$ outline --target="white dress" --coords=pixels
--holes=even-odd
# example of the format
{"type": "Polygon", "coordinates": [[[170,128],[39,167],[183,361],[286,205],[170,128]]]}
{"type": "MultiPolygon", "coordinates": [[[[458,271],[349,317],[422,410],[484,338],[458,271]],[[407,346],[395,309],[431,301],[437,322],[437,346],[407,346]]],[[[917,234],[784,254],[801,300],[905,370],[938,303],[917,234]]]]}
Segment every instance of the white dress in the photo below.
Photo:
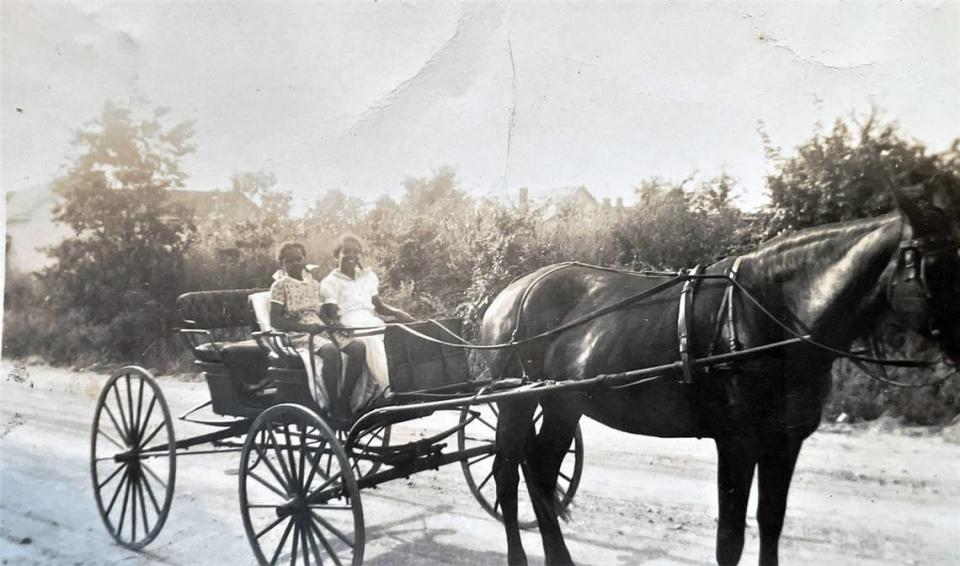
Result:
{"type": "Polygon", "coordinates": [[[379,280],[375,273],[368,269],[358,269],[355,278],[351,278],[336,268],[321,281],[321,295],[324,304],[335,304],[338,308],[340,323],[345,327],[358,329],[353,336],[345,340],[340,346],[357,340],[364,344],[366,355],[365,387],[355,387],[353,403],[355,410],[389,385],[389,375],[382,331],[384,327],[384,321],[377,316],[373,303],[373,297],[378,295],[379,280]]]}

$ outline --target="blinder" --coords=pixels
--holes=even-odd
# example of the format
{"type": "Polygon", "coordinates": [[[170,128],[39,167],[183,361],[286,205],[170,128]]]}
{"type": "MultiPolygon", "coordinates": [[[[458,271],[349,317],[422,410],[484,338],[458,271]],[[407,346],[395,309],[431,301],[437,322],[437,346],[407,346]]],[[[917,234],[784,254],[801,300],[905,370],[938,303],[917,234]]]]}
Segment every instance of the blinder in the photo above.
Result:
{"type": "Polygon", "coordinates": [[[935,317],[931,316],[931,308],[930,301],[933,297],[928,282],[927,269],[931,259],[956,253],[960,262],[960,240],[951,237],[943,238],[926,237],[901,241],[899,248],[898,268],[889,281],[887,293],[889,301],[894,311],[898,313],[907,327],[915,331],[936,337],[941,329],[936,327],[935,317]]]}

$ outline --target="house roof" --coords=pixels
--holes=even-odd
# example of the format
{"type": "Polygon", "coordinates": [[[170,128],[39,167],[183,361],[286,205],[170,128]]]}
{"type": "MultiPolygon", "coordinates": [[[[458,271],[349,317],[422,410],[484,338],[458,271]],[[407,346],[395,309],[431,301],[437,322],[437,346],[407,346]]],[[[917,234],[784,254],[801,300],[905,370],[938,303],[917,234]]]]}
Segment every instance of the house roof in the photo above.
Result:
{"type": "Polygon", "coordinates": [[[197,212],[202,212],[216,207],[235,214],[257,214],[260,209],[248,196],[236,191],[225,191],[215,190],[211,191],[199,190],[170,190],[167,194],[167,201],[172,204],[180,205],[197,212]]]}
{"type": "Polygon", "coordinates": [[[583,203],[599,204],[597,200],[584,185],[545,189],[539,189],[529,190],[528,195],[529,202],[532,206],[537,207],[551,205],[559,205],[578,202],[583,203]]]}

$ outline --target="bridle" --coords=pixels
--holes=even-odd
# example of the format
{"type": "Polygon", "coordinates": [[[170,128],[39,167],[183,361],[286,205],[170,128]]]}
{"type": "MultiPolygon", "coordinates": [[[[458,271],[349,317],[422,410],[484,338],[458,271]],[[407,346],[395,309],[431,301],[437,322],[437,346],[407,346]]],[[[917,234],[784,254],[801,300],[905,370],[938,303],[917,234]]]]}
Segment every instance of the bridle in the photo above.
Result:
{"type": "Polygon", "coordinates": [[[922,237],[906,239],[900,242],[897,257],[897,268],[887,284],[887,298],[893,310],[906,318],[908,324],[913,330],[929,332],[931,336],[937,337],[940,332],[934,317],[931,316],[929,301],[933,298],[927,275],[927,269],[931,259],[950,254],[960,254],[960,239],[953,237],[922,237]]]}

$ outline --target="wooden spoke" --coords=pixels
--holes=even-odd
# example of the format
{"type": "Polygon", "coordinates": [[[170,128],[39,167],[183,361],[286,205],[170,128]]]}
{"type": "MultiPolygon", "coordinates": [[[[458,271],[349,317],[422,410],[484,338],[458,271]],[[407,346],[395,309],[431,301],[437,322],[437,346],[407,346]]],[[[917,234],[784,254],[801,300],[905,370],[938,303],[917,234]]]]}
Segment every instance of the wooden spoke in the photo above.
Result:
{"type": "Polygon", "coordinates": [[[476,420],[484,424],[495,433],[497,429],[497,427],[489,422],[481,416],[477,416],[476,420]]]}
{"type": "MultiPolygon", "coordinates": [[[[320,458],[324,455],[327,444],[326,440],[322,440],[320,445],[319,445],[315,456],[310,463],[310,471],[304,485],[304,490],[308,490],[318,470],[318,465],[320,458]]],[[[329,472],[325,477],[329,477],[329,472]]]]}
{"type": "Polygon", "coordinates": [[[299,487],[302,492],[308,488],[303,482],[306,475],[306,459],[307,445],[305,437],[305,427],[301,426],[300,431],[299,467],[297,472],[297,476],[301,482],[299,487]]]}
{"type": "MultiPolygon", "coordinates": [[[[287,493],[290,493],[290,487],[284,479],[269,460],[268,456],[264,454],[259,445],[254,445],[254,447],[260,457],[259,461],[263,462],[287,493]]],[[[287,495],[283,496],[287,498],[287,495]]]]}
{"type": "MultiPolygon", "coordinates": [[[[320,549],[318,548],[316,539],[313,532],[316,527],[308,520],[308,528],[304,529],[308,541],[313,554],[317,559],[317,564],[322,564],[320,549]]],[[[331,556],[339,565],[339,561],[335,554],[331,556]]]]}
{"type": "Polygon", "coordinates": [[[468,460],[469,465],[474,465],[486,460],[495,456],[495,453],[491,453],[478,456],[471,460],[468,460]]]}
{"type": "Polygon", "coordinates": [[[98,490],[101,489],[105,486],[115,477],[122,471],[127,467],[125,462],[118,467],[102,482],[97,485],[98,490]]]}
{"type": "MultiPolygon", "coordinates": [[[[255,538],[259,539],[278,525],[285,519],[289,517],[277,517],[274,521],[269,524],[257,533],[255,538]]],[[[273,508],[277,507],[275,505],[267,506],[265,507],[273,508]]],[[[247,506],[251,508],[255,506],[247,506]]]]}
{"type": "Polygon", "coordinates": [[[135,420],[133,420],[133,430],[139,432],[141,423],[141,418],[143,415],[143,396],[144,382],[142,379],[138,381],[138,398],[136,416],[135,420]]]}
{"type": "Polygon", "coordinates": [[[119,432],[122,437],[126,440],[125,430],[118,424],[116,419],[108,405],[103,405],[104,410],[105,410],[110,418],[115,429],[119,432]]]}
{"type": "Polygon", "coordinates": [[[127,509],[127,505],[129,497],[131,485],[134,480],[130,477],[131,473],[128,477],[128,482],[126,483],[124,496],[123,498],[123,502],[121,505],[121,512],[117,529],[117,533],[122,536],[123,527],[125,520],[127,509]]]}
{"type": "Polygon", "coordinates": [[[488,481],[492,478],[494,474],[493,470],[491,470],[485,477],[483,481],[478,485],[477,490],[481,491],[488,481]]]}
{"type": "Polygon", "coordinates": [[[299,543],[301,529],[299,524],[295,519],[293,522],[294,524],[292,540],[292,546],[290,564],[292,566],[296,565],[297,552],[299,543]]]}
{"type": "Polygon", "coordinates": [[[311,509],[310,514],[313,518],[336,536],[350,548],[354,548],[354,541],[330,523],[324,519],[311,509]]]}
{"type": "Polygon", "coordinates": [[[160,422],[157,426],[146,439],[140,442],[139,446],[147,446],[159,432],[165,428],[167,422],[160,422]]]}
{"type": "Polygon", "coordinates": [[[123,405],[119,395],[119,389],[114,382],[113,387],[113,391],[117,406],[118,410],[120,413],[122,428],[122,435],[125,439],[129,439],[129,430],[127,424],[125,413],[123,409],[123,405]]]}
{"type": "Polygon", "coordinates": [[[159,514],[161,513],[160,507],[153,491],[148,480],[144,474],[143,479],[143,484],[150,498],[156,512],[159,514]]]}
{"type": "Polygon", "coordinates": [[[269,483],[254,472],[248,470],[247,475],[248,475],[258,481],[262,485],[272,491],[278,495],[283,498],[287,498],[288,494],[282,492],[274,486],[269,483]]]}
{"type": "Polygon", "coordinates": [[[314,494],[322,491],[328,486],[342,477],[342,471],[341,471],[326,480],[321,486],[307,494],[308,499],[314,494]]]}
{"type": "Polygon", "coordinates": [[[149,532],[150,528],[147,516],[146,507],[146,501],[144,495],[143,482],[143,478],[138,478],[137,485],[137,490],[138,490],[141,503],[140,507],[143,524],[144,533],[149,532]]]}
{"type": "Polygon", "coordinates": [[[157,402],[157,396],[152,397],[145,417],[142,422],[140,431],[138,429],[138,436],[142,437],[145,432],[149,422],[152,415],[153,410],[157,402]]]}
{"type": "Polygon", "coordinates": [[[297,468],[296,470],[295,456],[293,452],[291,439],[289,429],[289,424],[284,422],[283,431],[284,437],[286,441],[286,449],[290,472],[291,474],[291,485],[298,488],[302,488],[300,481],[296,474],[297,468]]]}
{"type": "Polygon", "coordinates": [[[309,525],[312,531],[316,536],[328,554],[334,561],[337,566],[343,566],[337,554],[330,544],[326,537],[322,533],[319,528],[311,521],[309,525]]]}
{"type": "MultiPolygon", "coordinates": [[[[97,430],[97,434],[102,436],[108,439],[112,443],[120,449],[124,451],[128,450],[127,446],[121,445],[118,441],[102,430],[97,430]]],[[[108,459],[112,459],[112,457],[108,459]]]]}
{"type": "Polygon", "coordinates": [[[132,531],[131,540],[136,540],[137,526],[137,486],[138,482],[137,475],[134,474],[131,491],[131,505],[130,510],[132,531]]]}
{"type": "Polygon", "coordinates": [[[125,470],[123,477],[118,485],[110,502],[106,510],[106,514],[109,515],[113,508],[121,489],[123,489],[129,479],[129,471],[125,470]]]}
{"type": "Polygon", "coordinates": [[[285,477],[289,486],[293,487],[292,476],[286,465],[284,458],[280,452],[279,444],[272,429],[266,429],[269,435],[273,444],[273,449],[285,477]]]}
{"type": "Polygon", "coordinates": [[[153,476],[156,481],[165,489],[167,488],[166,482],[158,476],[149,465],[142,461],[141,460],[140,466],[152,476],[153,476]]]}
{"type": "Polygon", "coordinates": [[[272,565],[276,564],[280,556],[281,552],[285,545],[287,537],[289,536],[290,532],[293,528],[294,522],[293,518],[291,517],[284,532],[273,556],[270,561],[271,566],[272,565]]]}

